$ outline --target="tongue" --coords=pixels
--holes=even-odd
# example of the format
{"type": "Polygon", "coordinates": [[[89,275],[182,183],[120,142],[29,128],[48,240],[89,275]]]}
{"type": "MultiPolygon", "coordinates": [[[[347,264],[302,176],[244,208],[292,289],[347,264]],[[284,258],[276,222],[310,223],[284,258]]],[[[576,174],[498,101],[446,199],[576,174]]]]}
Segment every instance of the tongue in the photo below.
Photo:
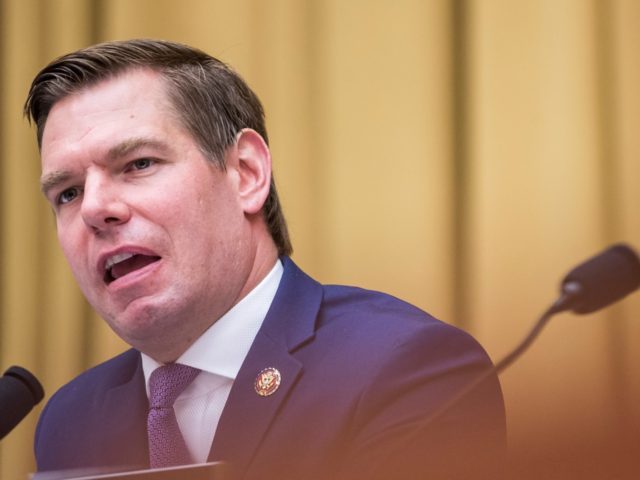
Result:
{"type": "Polygon", "coordinates": [[[142,268],[158,260],[161,257],[142,255],[140,254],[118,263],[111,268],[111,275],[113,279],[117,279],[134,271],[142,268]]]}

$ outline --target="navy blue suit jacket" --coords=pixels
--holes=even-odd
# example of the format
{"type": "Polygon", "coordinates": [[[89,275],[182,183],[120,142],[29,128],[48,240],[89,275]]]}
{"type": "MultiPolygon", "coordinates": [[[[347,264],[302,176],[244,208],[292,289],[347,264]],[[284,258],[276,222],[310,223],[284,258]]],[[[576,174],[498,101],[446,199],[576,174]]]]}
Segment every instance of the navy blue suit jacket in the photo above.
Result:
{"type": "MultiPolygon", "coordinates": [[[[416,427],[426,417],[492,365],[482,348],[466,333],[433,318],[422,311],[391,296],[351,287],[323,286],[304,274],[290,259],[284,258],[284,275],[272,305],[234,383],[211,448],[210,460],[228,460],[239,478],[253,479],[458,478],[489,467],[504,446],[505,432],[503,401],[497,378],[490,379],[434,422],[416,427]],[[253,388],[257,374],[266,367],[275,367],[281,372],[282,384],[272,396],[260,397],[253,388]]],[[[148,465],[146,429],[147,401],[139,352],[130,350],[86,372],[60,389],[49,401],[40,418],[34,441],[39,471],[84,467],[124,465],[148,465]]]]}

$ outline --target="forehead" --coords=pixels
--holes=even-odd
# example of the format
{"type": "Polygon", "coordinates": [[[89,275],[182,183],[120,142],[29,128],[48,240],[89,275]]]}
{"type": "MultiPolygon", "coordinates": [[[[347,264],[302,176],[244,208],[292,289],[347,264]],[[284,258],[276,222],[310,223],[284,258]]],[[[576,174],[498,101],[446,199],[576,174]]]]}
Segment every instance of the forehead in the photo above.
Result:
{"type": "Polygon", "coordinates": [[[61,150],[85,147],[101,143],[114,142],[119,143],[125,140],[127,135],[150,137],[154,134],[161,135],[169,128],[176,128],[178,123],[173,112],[167,91],[166,83],[160,74],[150,69],[139,69],[128,71],[101,81],[63,98],[52,107],[44,127],[42,138],[42,160],[61,150]]]}

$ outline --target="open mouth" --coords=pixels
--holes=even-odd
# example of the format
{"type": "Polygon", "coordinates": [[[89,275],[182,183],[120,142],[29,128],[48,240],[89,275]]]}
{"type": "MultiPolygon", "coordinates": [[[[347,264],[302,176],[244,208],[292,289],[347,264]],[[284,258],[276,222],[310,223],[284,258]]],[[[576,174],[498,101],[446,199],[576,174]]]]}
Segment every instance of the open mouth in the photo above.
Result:
{"type": "Polygon", "coordinates": [[[141,254],[123,253],[112,257],[106,262],[105,269],[104,280],[107,285],[115,280],[147,266],[159,260],[162,257],[141,254]]]}

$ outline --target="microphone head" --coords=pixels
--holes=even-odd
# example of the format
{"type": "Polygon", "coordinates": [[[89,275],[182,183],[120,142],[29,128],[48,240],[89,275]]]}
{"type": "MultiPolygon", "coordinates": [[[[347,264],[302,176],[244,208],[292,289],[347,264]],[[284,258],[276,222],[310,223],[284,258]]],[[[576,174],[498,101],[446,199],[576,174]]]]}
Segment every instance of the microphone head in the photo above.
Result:
{"type": "Polygon", "coordinates": [[[611,247],[586,261],[572,270],[564,279],[562,283],[563,293],[567,295],[568,301],[564,307],[576,313],[584,314],[593,312],[605,307],[621,299],[640,287],[640,260],[634,250],[622,243],[611,247]]]}
{"type": "Polygon", "coordinates": [[[0,439],[6,435],[31,411],[33,407],[43,399],[44,395],[44,390],[40,383],[35,376],[25,369],[17,366],[11,366],[0,379],[0,439]]]}

